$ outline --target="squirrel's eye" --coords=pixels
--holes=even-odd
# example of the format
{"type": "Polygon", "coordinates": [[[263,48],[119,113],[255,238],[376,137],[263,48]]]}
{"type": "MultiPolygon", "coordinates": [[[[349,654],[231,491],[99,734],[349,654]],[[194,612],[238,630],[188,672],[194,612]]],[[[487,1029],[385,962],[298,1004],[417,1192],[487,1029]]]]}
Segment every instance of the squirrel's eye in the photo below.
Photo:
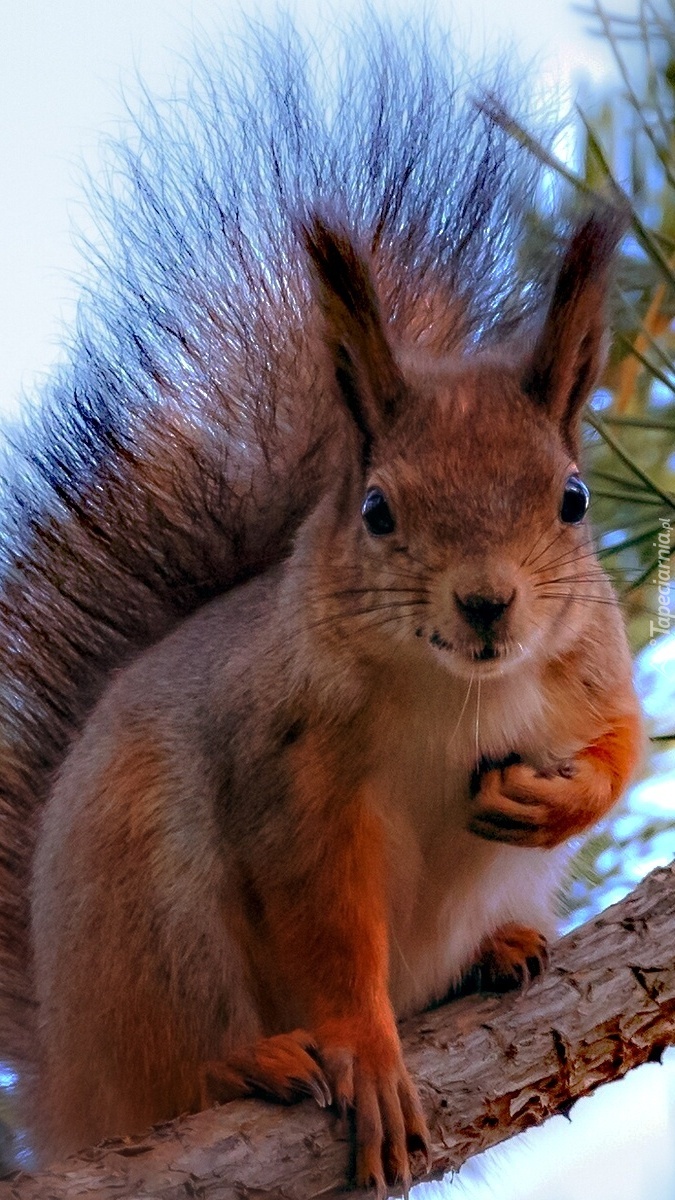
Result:
{"type": "Polygon", "coordinates": [[[382,536],[392,533],[395,528],[395,521],[383,492],[378,488],[374,487],[368,489],[361,507],[361,514],[365,525],[369,533],[375,536],[382,536]]]}
{"type": "Polygon", "coordinates": [[[581,522],[587,511],[590,500],[589,490],[578,474],[571,474],[566,482],[560,513],[561,521],[570,524],[577,524],[581,522]]]}

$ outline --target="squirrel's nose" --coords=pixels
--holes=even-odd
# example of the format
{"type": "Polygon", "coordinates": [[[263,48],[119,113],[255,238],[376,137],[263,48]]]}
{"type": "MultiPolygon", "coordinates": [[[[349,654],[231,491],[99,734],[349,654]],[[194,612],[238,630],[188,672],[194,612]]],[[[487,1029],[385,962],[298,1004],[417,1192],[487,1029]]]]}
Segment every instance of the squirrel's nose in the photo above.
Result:
{"type": "Polygon", "coordinates": [[[516,592],[514,588],[510,596],[506,597],[497,595],[467,594],[462,596],[455,592],[454,597],[459,612],[471,628],[481,635],[485,635],[491,632],[497,623],[513,602],[516,592]]]}

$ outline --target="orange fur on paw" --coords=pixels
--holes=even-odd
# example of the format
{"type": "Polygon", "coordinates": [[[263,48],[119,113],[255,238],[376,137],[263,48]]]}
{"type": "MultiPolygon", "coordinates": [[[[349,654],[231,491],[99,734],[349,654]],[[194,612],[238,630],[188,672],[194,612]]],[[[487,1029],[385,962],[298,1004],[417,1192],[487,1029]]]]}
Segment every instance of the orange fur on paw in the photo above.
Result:
{"type": "Polygon", "coordinates": [[[335,749],[322,731],[309,730],[286,751],[290,816],[283,831],[284,858],[279,870],[256,875],[256,891],[263,898],[269,955],[313,1035],[317,1056],[338,1112],[352,1120],[355,1138],[355,1177],[359,1186],[372,1186],[384,1197],[388,1186],[410,1187],[416,1153],[428,1155],[428,1131],[417,1092],[406,1070],[388,990],[389,953],[386,860],[382,823],[368,786],[362,783],[350,792],[344,789],[344,752],[341,744],[335,749]]]}
{"type": "Polygon", "coordinates": [[[428,1133],[419,1098],[403,1062],[399,1037],[388,991],[389,948],[384,833],[367,785],[360,786],[347,796],[336,782],[343,774],[343,762],[336,759],[322,736],[311,732],[291,747],[287,757],[295,819],[293,840],[285,835],[284,871],[257,880],[265,901],[266,925],[270,932],[270,947],[288,986],[305,1012],[338,1112],[350,1115],[355,1137],[355,1174],[357,1185],[373,1187],[384,1197],[388,1185],[409,1188],[416,1163],[410,1157],[420,1153],[428,1158],[428,1133]]]}
{"type": "Polygon", "coordinates": [[[517,845],[550,848],[587,829],[607,813],[628,781],[639,758],[641,742],[640,724],[636,717],[627,717],[616,721],[607,733],[570,759],[544,772],[523,762],[510,762],[502,766],[486,770],[479,778],[468,827],[470,831],[486,839],[517,845]]]}
{"type": "Polygon", "coordinates": [[[545,774],[526,764],[520,763],[488,771],[481,779],[479,789],[473,801],[473,811],[468,827],[470,831],[486,839],[522,846],[551,848],[587,827],[610,806],[610,782],[607,774],[588,761],[578,759],[572,763],[562,765],[559,772],[545,774]]]}
{"type": "Polygon", "coordinates": [[[324,1072],[314,1056],[317,1047],[311,1036],[302,1029],[294,1032],[262,1039],[251,1046],[234,1052],[224,1060],[204,1063],[200,1071],[200,1086],[201,1108],[207,1108],[215,1102],[223,1103],[241,1097],[257,1094],[267,1099],[290,1103],[312,1096],[322,1108],[331,1103],[331,1094],[324,1072]]]}
{"type": "Polygon", "coordinates": [[[402,1187],[406,1193],[412,1184],[411,1156],[420,1155],[427,1167],[429,1156],[429,1133],[416,1088],[409,1076],[402,1057],[396,1029],[371,1028],[358,1020],[342,1018],[328,1023],[318,1034],[320,1060],[326,1071],[338,1109],[343,1113],[350,1109],[353,1113],[356,1157],[355,1182],[358,1187],[373,1187],[379,1195],[386,1195],[387,1186],[402,1187]]]}
{"type": "Polygon", "coordinates": [[[509,923],[501,927],[481,944],[478,962],[472,973],[476,975],[479,990],[505,991],[524,984],[542,973],[548,962],[547,938],[535,928],[509,923]]]}

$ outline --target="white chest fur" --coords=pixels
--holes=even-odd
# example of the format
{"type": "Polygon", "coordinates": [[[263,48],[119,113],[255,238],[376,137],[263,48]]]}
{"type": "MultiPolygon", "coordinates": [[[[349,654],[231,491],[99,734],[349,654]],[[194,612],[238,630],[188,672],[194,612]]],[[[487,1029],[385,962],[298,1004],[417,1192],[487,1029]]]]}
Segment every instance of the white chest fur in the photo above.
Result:
{"type": "Polygon", "coordinates": [[[517,673],[470,684],[433,668],[423,679],[418,673],[399,672],[383,693],[378,710],[375,791],[388,842],[390,925],[390,991],[397,1015],[414,1011],[443,996],[475,960],[482,939],[508,920],[530,925],[548,934],[553,933],[555,892],[568,855],[565,849],[552,851],[516,848],[486,841],[466,832],[471,774],[476,762],[483,757],[498,760],[515,751],[535,760],[546,755],[547,709],[530,669],[526,680],[517,673]]]}

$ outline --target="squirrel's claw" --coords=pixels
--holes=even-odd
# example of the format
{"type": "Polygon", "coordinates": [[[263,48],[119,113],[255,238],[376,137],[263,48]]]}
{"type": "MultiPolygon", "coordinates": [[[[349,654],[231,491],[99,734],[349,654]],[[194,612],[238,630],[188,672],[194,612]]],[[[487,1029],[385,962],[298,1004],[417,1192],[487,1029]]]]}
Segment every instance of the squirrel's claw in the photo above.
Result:
{"type": "Polygon", "coordinates": [[[390,1077],[378,1080],[365,1074],[358,1081],[355,1100],[356,1154],[356,1185],[363,1187],[374,1187],[378,1197],[386,1195],[387,1187],[401,1187],[406,1197],[412,1184],[411,1155],[422,1147],[426,1165],[429,1156],[427,1127],[417,1101],[413,1117],[412,1085],[407,1077],[396,1082],[390,1077]],[[402,1094],[410,1093],[404,1100],[402,1094]]]}

